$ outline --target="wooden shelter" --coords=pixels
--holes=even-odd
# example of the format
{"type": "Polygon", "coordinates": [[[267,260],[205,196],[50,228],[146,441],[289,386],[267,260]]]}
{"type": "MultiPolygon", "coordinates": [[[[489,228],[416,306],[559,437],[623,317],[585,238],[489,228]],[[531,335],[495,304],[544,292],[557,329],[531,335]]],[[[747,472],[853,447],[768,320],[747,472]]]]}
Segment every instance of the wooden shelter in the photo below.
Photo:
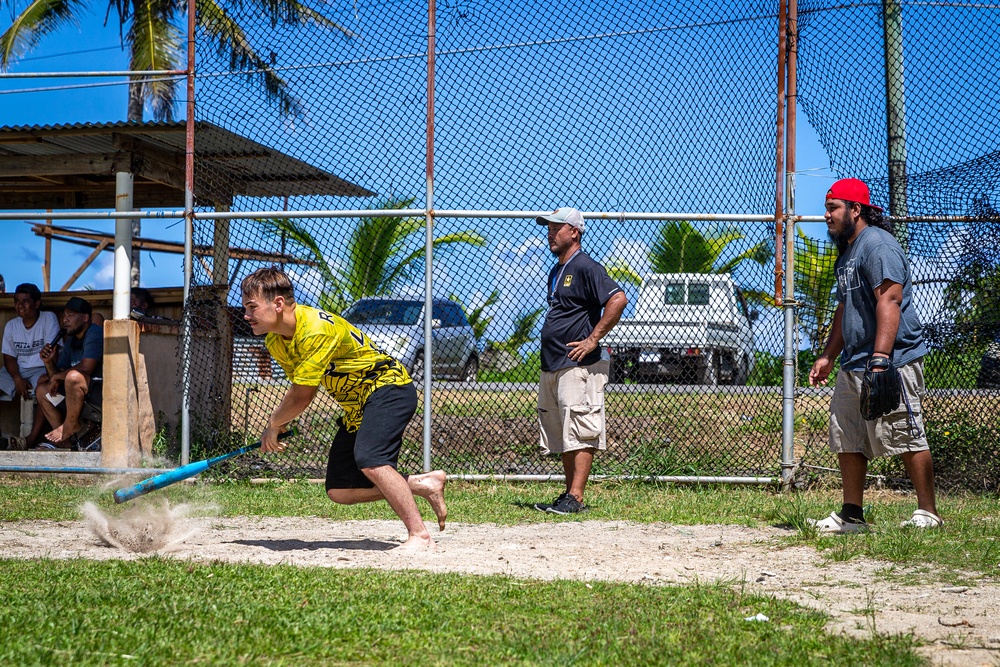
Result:
{"type": "MultiPolygon", "coordinates": [[[[0,127],[0,210],[159,209],[182,209],[184,200],[186,134],[184,122],[117,122],[46,126],[0,127]],[[130,207],[122,209],[121,177],[125,174],[130,182],[130,207]]],[[[210,123],[195,123],[195,158],[194,199],[196,207],[228,211],[236,196],[261,197],[315,196],[368,197],[376,194],[313,165],[210,123]]],[[[208,417],[223,426],[229,423],[233,334],[227,299],[230,281],[229,259],[288,263],[303,262],[291,256],[230,247],[228,220],[216,220],[212,246],[196,246],[193,253],[209,275],[211,285],[193,290],[190,298],[201,313],[213,313],[214,326],[201,325],[192,335],[191,353],[211,360],[214,378],[198,377],[205,389],[192,388],[192,406],[203,391],[224,399],[213,403],[218,413],[208,417]]],[[[144,386],[145,374],[135,371],[145,364],[139,350],[140,326],[129,318],[105,320],[104,438],[99,464],[104,467],[134,467],[148,450],[151,433],[136,430],[145,421],[140,412],[149,402],[149,386],[144,386]]],[[[49,244],[56,239],[94,247],[87,264],[103,250],[115,250],[111,235],[91,234],[45,224],[33,228],[49,244]]],[[[176,253],[180,247],[137,237],[132,240],[133,248],[176,253]]]]}
{"type": "MultiPolygon", "coordinates": [[[[115,173],[130,172],[134,178],[134,204],[139,208],[184,208],[185,122],[119,122],[115,123],[0,127],[0,208],[8,210],[115,209],[115,173]]],[[[309,195],[364,197],[376,194],[310,164],[210,123],[195,123],[195,171],[194,196],[197,207],[229,208],[235,196],[274,197],[309,195]]]]}

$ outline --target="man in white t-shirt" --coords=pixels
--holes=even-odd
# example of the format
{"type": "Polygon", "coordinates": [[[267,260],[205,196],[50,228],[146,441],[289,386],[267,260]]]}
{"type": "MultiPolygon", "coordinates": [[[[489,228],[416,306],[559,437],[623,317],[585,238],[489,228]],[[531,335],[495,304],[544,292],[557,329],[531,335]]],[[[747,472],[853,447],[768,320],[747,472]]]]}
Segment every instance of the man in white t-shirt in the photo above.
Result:
{"type": "MultiPolygon", "coordinates": [[[[26,399],[30,398],[41,377],[46,375],[45,362],[38,356],[43,347],[54,340],[59,332],[59,320],[55,313],[41,310],[41,294],[37,285],[26,283],[17,286],[13,295],[17,317],[6,324],[3,335],[2,350],[4,364],[0,372],[0,400],[11,400],[18,397],[26,399]]],[[[36,417],[36,428],[27,439],[27,446],[32,446],[38,439],[44,424],[36,417]]]]}

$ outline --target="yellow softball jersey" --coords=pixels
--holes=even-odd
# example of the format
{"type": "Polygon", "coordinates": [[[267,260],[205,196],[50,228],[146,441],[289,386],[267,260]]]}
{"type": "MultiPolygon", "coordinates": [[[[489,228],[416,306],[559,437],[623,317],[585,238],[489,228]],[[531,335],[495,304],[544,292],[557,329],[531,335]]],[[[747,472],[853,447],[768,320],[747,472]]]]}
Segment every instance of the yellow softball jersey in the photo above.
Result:
{"type": "Polygon", "coordinates": [[[294,385],[321,386],[345,409],[344,422],[348,432],[356,431],[361,425],[363,404],[376,389],[389,385],[406,385],[412,381],[402,363],[374,346],[369,337],[340,316],[307,306],[297,304],[295,308],[296,323],[294,336],[289,341],[276,333],[268,333],[265,339],[266,347],[294,385]]]}

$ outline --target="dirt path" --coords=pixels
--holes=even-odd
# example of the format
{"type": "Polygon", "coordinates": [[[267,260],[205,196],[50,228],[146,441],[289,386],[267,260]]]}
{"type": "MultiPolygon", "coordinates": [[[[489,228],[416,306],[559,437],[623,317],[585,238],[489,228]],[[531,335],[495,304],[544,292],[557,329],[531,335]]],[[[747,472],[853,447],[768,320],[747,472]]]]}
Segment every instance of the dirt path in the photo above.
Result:
{"type": "Polygon", "coordinates": [[[71,522],[36,521],[0,523],[0,539],[5,557],[36,558],[141,559],[141,550],[157,551],[176,558],[344,568],[365,567],[507,575],[526,578],[600,580],[666,584],[716,581],[745,582],[747,590],[779,596],[831,613],[833,630],[861,636],[871,633],[871,608],[878,633],[913,633],[929,644],[920,651],[938,665],[1000,665],[1000,586],[992,584],[965,588],[936,584],[908,586],[878,581],[877,573],[889,564],[858,559],[843,563],[825,560],[810,546],[783,548],[776,539],[787,533],[777,528],[753,529],[735,526],[687,526],[596,521],[539,523],[512,527],[452,524],[440,535],[430,525],[439,547],[429,553],[405,554],[391,551],[401,540],[400,524],[390,521],[335,522],[316,518],[188,518],[174,507],[169,513],[133,532],[91,510],[87,520],[71,522]]]}

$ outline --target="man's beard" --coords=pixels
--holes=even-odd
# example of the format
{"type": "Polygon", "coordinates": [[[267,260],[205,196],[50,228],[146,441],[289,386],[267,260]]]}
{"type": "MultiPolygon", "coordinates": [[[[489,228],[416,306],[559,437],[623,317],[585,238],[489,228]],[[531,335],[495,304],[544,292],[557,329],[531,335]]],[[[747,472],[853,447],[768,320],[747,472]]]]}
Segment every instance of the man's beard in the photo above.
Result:
{"type": "Polygon", "coordinates": [[[854,235],[857,226],[853,219],[848,218],[845,222],[843,230],[838,234],[828,230],[828,235],[838,248],[838,252],[842,254],[847,250],[850,238],[854,235]]]}

